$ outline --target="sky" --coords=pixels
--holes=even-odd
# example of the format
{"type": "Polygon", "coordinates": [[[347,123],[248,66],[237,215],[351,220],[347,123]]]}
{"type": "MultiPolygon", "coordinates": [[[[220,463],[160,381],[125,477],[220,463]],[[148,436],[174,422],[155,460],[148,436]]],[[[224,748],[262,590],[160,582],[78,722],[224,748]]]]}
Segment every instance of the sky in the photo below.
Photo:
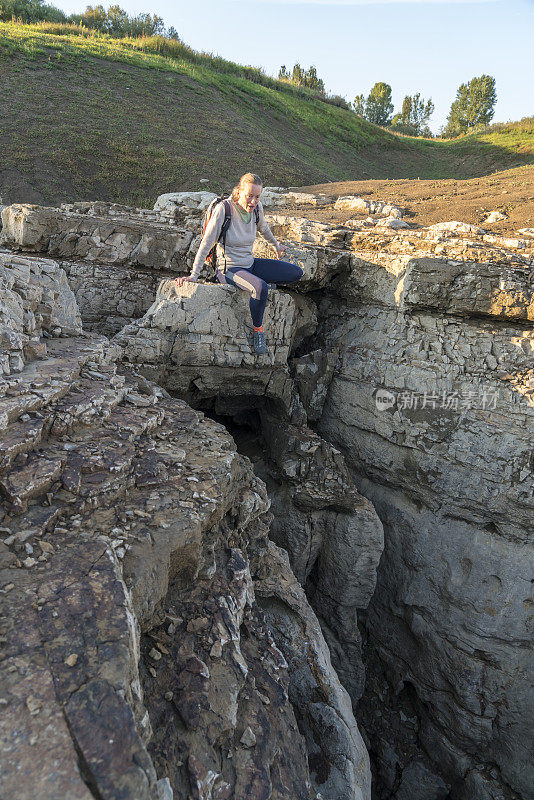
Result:
{"type": "Polygon", "coordinates": [[[213,53],[238,63],[262,67],[268,74],[276,76],[282,63],[289,69],[297,62],[303,67],[315,66],[329,93],[343,95],[350,103],[358,93],[367,95],[375,82],[384,81],[392,87],[395,110],[399,112],[404,95],[419,92],[424,99],[432,98],[436,108],[429,125],[435,134],[444,125],[458,86],[476,76],[488,74],[496,78],[497,100],[493,122],[504,122],[534,115],[534,0],[362,0],[164,0],[83,0],[50,0],[68,13],[83,11],[88,3],[110,5],[115,1],[130,14],[145,12],[157,14],[163,18],[167,27],[174,26],[182,40],[195,49],[213,53]]]}

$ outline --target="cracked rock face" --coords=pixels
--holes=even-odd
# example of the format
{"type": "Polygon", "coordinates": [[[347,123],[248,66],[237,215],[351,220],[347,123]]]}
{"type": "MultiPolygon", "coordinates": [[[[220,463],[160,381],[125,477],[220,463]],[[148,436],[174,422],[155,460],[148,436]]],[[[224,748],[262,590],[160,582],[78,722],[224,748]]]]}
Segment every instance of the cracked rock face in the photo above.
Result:
{"type": "MultiPolygon", "coordinates": [[[[533,392],[531,311],[533,298],[530,264],[523,254],[506,253],[496,262],[475,262],[471,245],[468,261],[365,252],[354,256],[353,271],[337,289],[350,298],[345,305],[327,298],[319,308],[326,347],[340,346],[341,354],[318,429],[344,453],[360,491],[372,501],[384,525],[385,548],[378,572],[377,588],[366,615],[368,642],[384,666],[394,696],[411,687],[416,727],[415,738],[457,797],[529,797],[533,781],[530,723],[534,703],[527,680],[531,669],[531,587],[528,565],[532,563],[531,526],[534,498],[532,472],[533,392]]],[[[408,767],[400,734],[395,755],[387,759],[401,775],[408,767]]],[[[392,735],[378,727],[372,743],[385,773],[386,753],[380,742],[392,735]]],[[[364,709],[367,731],[376,727],[376,704],[364,709]]],[[[388,791],[404,797],[404,783],[390,782],[388,791]]],[[[487,249],[480,245],[480,257],[487,258],[487,249]]],[[[461,253],[465,242],[453,246],[461,253]]]]}
{"type": "MultiPolygon", "coordinates": [[[[0,378],[0,634],[2,641],[0,664],[2,790],[11,797],[155,800],[163,798],[314,798],[370,799],[369,762],[346,693],[333,670],[318,622],[280,551],[266,538],[271,518],[266,490],[224,428],[129,369],[116,370],[121,350],[104,337],[81,331],[74,297],[65,289],[58,297],[57,316],[63,307],[63,326],[44,339],[45,326],[21,327],[20,336],[33,335],[40,347],[22,351],[21,363],[0,378]]],[[[38,316],[43,283],[64,286],[64,272],[39,258],[24,257],[22,265],[19,257],[2,264],[10,285],[10,306],[38,316]]],[[[13,333],[20,317],[10,312],[5,326],[13,333]]]]}
{"type": "Polygon", "coordinates": [[[218,284],[187,283],[179,288],[174,281],[162,281],[155,301],[144,317],[123,329],[113,340],[123,347],[129,363],[142,369],[143,373],[167,388],[191,400],[219,395],[247,395],[264,397],[279,405],[285,414],[305,416],[287,366],[291,345],[315,327],[315,307],[302,299],[296,304],[288,293],[271,290],[265,313],[269,353],[260,357],[252,349],[252,329],[247,295],[234,288],[218,284]]]}
{"type": "MultiPolygon", "coordinates": [[[[369,798],[368,760],[330,657],[364,724],[375,767],[375,797],[379,799],[526,800],[532,795],[531,577],[533,370],[533,239],[497,237],[473,226],[446,223],[426,229],[385,227],[377,216],[388,214],[389,226],[401,224],[399,208],[351,206],[376,217],[335,226],[306,220],[302,209],[332,202],[275,190],[269,224],[305,273],[296,293],[271,292],[266,319],[271,355],[257,358],[247,340],[248,296],[219,285],[195,284],[176,291],[169,278],[189,265],[198,239],[203,194],[164,201],[160,211],[93,203],[50,209],[16,205],[3,210],[5,245],[61,259],[10,257],[0,331],[8,351],[0,393],[3,598],[19,610],[30,646],[22,647],[16,629],[6,621],[8,703],[13,703],[15,726],[3,733],[34,773],[34,747],[52,717],[56,722],[45,761],[60,750],[64,795],[115,797],[123,780],[133,798],[311,797],[369,798]],[[242,456],[222,426],[150,383],[154,379],[187,401],[244,426],[256,415],[259,434],[242,456]],[[92,335],[82,334],[59,266],[64,266],[92,335]],[[105,588],[117,601],[92,611],[105,588]],[[120,729],[123,746],[99,751],[120,729]],[[299,586],[283,554],[266,536],[268,527],[275,542],[286,549],[299,586]],[[61,307],[66,327],[51,323],[54,308],[61,307]],[[99,621],[106,613],[112,621],[109,641],[99,621]],[[93,713],[103,707],[113,709],[112,722],[93,713]],[[95,332],[117,333],[112,344],[95,332]],[[29,277],[8,283],[21,268],[29,277]]],[[[40,762],[43,795],[52,797],[40,762]]],[[[17,775],[10,771],[7,786],[14,791],[17,775]]],[[[256,255],[269,254],[258,240],[256,255]]]]}

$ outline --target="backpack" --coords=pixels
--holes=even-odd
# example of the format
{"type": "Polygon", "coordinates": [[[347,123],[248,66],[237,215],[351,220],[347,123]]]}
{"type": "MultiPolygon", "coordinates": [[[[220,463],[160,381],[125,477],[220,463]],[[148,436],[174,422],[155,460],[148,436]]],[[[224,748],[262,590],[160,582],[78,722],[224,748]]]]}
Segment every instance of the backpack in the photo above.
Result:
{"type": "MultiPolygon", "coordinates": [[[[226,235],[231,222],[231,207],[229,198],[221,197],[217,197],[209,204],[204,213],[202,220],[202,230],[201,234],[203,238],[208,223],[215,208],[220,202],[224,202],[225,215],[218,241],[222,245],[223,251],[225,249],[226,235]]],[[[216,275],[217,269],[217,242],[209,252],[204,262],[210,266],[216,275]]],[[[257,205],[254,210],[255,215],[256,225],[259,223],[259,210],[257,205]]],[[[226,259],[225,266],[224,273],[226,270],[226,259]]]]}

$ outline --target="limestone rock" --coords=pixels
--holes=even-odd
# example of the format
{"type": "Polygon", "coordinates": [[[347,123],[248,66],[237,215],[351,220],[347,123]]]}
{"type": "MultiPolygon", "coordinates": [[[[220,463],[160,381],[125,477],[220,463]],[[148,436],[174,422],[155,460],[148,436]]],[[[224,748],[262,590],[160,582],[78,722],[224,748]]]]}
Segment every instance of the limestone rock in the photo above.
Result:
{"type": "MultiPolygon", "coordinates": [[[[317,621],[282,557],[267,539],[269,503],[264,484],[253,474],[249,460],[241,456],[224,428],[129,370],[116,373],[120,348],[95,333],[62,338],[52,330],[43,357],[0,383],[0,476],[5,496],[0,503],[2,546],[0,550],[0,613],[3,654],[0,671],[5,709],[0,721],[3,790],[11,797],[53,799],[59,795],[88,800],[95,793],[107,800],[189,799],[192,786],[199,796],[248,798],[251,784],[259,796],[289,796],[314,800],[327,768],[330,782],[346,800],[370,800],[368,760],[349,704],[330,665],[317,621]],[[291,650],[291,662],[275,641],[300,628],[310,645],[304,679],[297,673],[304,665],[291,650]],[[286,612],[267,618],[257,605],[255,585],[261,581],[263,599],[271,595],[265,570],[269,562],[269,578],[286,612]],[[306,719],[306,735],[300,732],[296,719],[306,719]]],[[[27,285],[39,287],[39,275],[27,285]]]]}
{"type": "Polygon", "coordinates": [[[502,221],[507,219],[508,215],[504,213],[497,211],[492,211],[484,221],[484,224],[492,224],[496,222],[502,221]]]}
{"type": "Polygon", "coordinates": [[[215,193],[206,191],[199,191],[197,192],[183,192],[167,193],[159,195],[154,205],[154,210],[172,216],[176,210],[191,209],[200,212],[204,211],[207,207],[217,196],[215,193]]]}
{"type": "Polygon", "coordinates": [[[533,557],[527,534],[534,505],[530,450],[534,417],[531,381],[532,332],[526,327],[533,290],[521,259],[498,263],[449,262],[442,281],[431,258],[396,264],[386,256],[361,255],[354,278],[358,285],[347,308],[327,299],[318,307],[326,346],[341,348],[341,359],[331,383],[318,431],[343,452],[360,492],[372,502],[384,526],[386,544],[378,572],[377,590],[366,613],[369,641],[378,650],[393,686],[411,685],[427,749],[461,798],[471,798],[468,775],[481,758],[499,766],[494,789],[505,783],[527,797],[530,755],[527,730],[532,700],[526,689],[527,662],[524,644],[530,637],[524,603],[524,565],[533,557]],[[377,403],[378,391],[387,392],[389,407],[377,403]],[[437,290],[446,302],[431,300],[437,290]]]}
{"type": "MultiPolygon", "coordinates": [[[[300,293],[328,286],[335,277],[348,269],[349,261],[347,254],[328,247],[317,247],[307,244],[296,243],[291,242],[283,242],[285,249],[283,256],[284,260],[295,264],[301,267],[304,273],[302,277],[293,287],[300,293]]],[[[258,237],[255,242],[253,252],[256,257],[273,258],[272,246],[258,237]]],[[[287,284],[287,288],[292,288],[292,284],[287,284]]],[[[280,288],[285,288],[282,284],[280,288]]]]}
{"type": "Polygon", "coordinates": [[[475,225],[458,221],[448,221],[439,223],[429,226],[428,230],[433,232],[446,231],[453,231],[459,233],[471,233],[482,234],[486,232],[483,229],[475,225]]]}
{"type": "Polygon", "coordinates": [[[79,261],[95,262],[102,265],[121,266],[127,265],[160,270],[183,270],[188,249],[194,236],[191,231],[160,221],[146,220],[138,215],[111,215],[102,210],[101,216],[91,213],[40,207],[26,204],[9,206],[2,213],[3,226],[1,240],[4,245],[26,251],[47,252],[51,257],[79,261]]]}
{"type": "Polygon", "coordinates": [[[445,784],[443,780],[429,771],[421,762],[414,761],[403,771],[401,783],[395,795],[398,800],[411,800],[416,797],[420,800],[445,800],[449,795],[450,787],[445,784]]]}
{"type": "Polygon", "coordinates": [[[269,353],[258,357],[251,347],[251,328],[248,295],[230,286],[218,284],[186,283],[180,288],[174,281],[163,281],[154,303],[142,319],[123,329],[114,340],[124,348],[129,363],[138,365],[148,377],[156,377],[160,384],[187,397],[213,396],[218,394],[263,396],[271,398],[290,415],[297,401],[287,363],[296,325],[295,306],[289,294],[276,291],[270,292],[264,319],[269,353]]]}
{"type": "Polygon", "coordinates": [[[62,262],[83,320],[84,329],[111,337],[126,325],[143,316],[154,301],[161,278],[160,274],[130,267],[116,267],[84,262],[62,262]]]}
{"type": "Polygon", "coordinates": [[[347,232],[343,227],[333,228],[329,224],[312,221],[301,217],[295,217],[284,215],[272,214],[267,217],[270,228],[279,240],[290,241],[307,245],[313,245],[321,247],[327,247],[344,248],[347,240],[347,232]]]}
{"type": "Polygon", "coordinates": [[[365,200],[364,198],[352,196],[344,196],[337,199],[334,205],[335,209],[341,211],[353,211],[362,213],[379,214],[385,217],[397,218],[400,219],[403,215],[402,209],[393,204],[378,200],[365,200]]]}
{"type": "Polygon", "coordinates": [[[303,591],[292,574],[285,555],[271,544],[268,553],[264,555],[256,586],[258,601],[274,633],[275,640],[289,665],[290,673],[289,696],[299,713],[300,725],[308,744],[312,769],[316,774],[316,785],[323,797],[334,797],[338,800],[358,800],[370,796],[370,772],[367,752],[360,734],[353,721],[350,699],[331,666],[329,654],[316,618],[310,611],[303,591]]]}
{"type": "Polygon", "coordinates": [[[379,220],[377,223],[378,226],[394,229],[400,229],[409,227],[407,223],[403,220],[394,216],[390,216],[379,220]]]}
{"type": "Polygon", "coordinates": [[[264,187],[261,194],[261,202],[264,208],[270,208],[285,206],[287,202],[284,192],[286,191],[281,187],[264,187]]]}
{"type": "Polygon", "coordinates": [[[284,197],[286,201],[298,206],[302,206],[321,207],[330,205],[331,201],[327,196],[317,195],[311,193],[307,193],[290,191],[285,193],[284,197]]]}
{"type": "Polygon", "coordinates": [[[55,262],[47,259],[17,256],[9,253],[0,253],[0,285],[2,292],[0,303],[0,341],[2,348],[0,355],[0,373],[21,372],[26,361],[30,361],[46,352],[46,345],[40,341],[44,331],[47,335],[71,335],[81,332],[81,320],[74,296],[68,285],[65,273],[55,262]]]}
{"type": "Polygon", "coordinates": [[[316,421],[320,419],[327,393],[339,355],[339,350],[335,349],[331,351],[316,350],[303,356],[291,359],[290,369],[296,383],[300,398],[306,411],[309,421],[316,421]]]}
{"type": "Polygon", "coordinates": [[[364,213],[370,213],[370,202],[361,197],[347,196],[337,198],[334,207],[335,209],[341,211],[358,211],[364,213]]]}

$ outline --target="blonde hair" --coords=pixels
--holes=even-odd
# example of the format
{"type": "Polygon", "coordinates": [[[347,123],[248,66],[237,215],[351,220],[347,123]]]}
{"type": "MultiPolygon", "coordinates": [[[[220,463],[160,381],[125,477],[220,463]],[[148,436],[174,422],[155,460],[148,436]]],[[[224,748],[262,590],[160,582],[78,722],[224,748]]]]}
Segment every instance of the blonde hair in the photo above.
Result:
{"type": "Polygon", "coordinates": [[[245,183],[249,183],[257,185],[263,186],[263,183],[260,177],[256,174],[249,172],[241,176],[238,184],[234,186],[231,195],[231,197],[234,202],[237,202],[239,194],[245,183]]]}

